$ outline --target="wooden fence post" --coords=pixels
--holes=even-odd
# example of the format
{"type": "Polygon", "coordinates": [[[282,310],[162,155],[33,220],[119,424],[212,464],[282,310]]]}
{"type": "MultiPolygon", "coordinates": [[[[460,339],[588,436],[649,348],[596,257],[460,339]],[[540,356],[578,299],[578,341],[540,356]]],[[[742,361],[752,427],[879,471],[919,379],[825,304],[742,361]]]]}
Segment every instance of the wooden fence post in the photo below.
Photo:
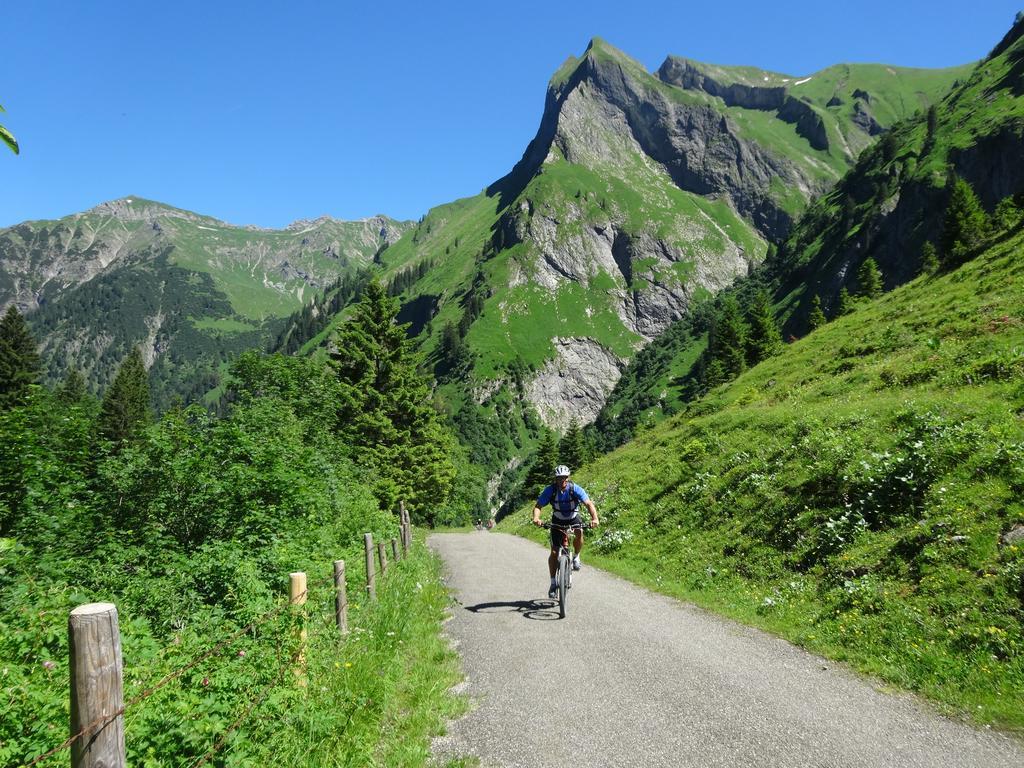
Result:
{"type": "Polygon", "coordinates": [[[388,561],[386,551],[386,544],[381,540],[377,545],[379,563],[380,565],[380,572],[382,577],[386,574],[388,567],[388,561]]]}
{"type": "MultiPolygon", "coordinates": [[[[307,600],[307,578],[304,572],[289,573],[290,581],[290,597],[289,601],[295,610],[301,611],[307,600]]],[[[305,671],[306,662],[305,655],[307,640],[307,632],[304,617],[300,624],[299,637],[300,648],[299,649],[295,674],[298,679],[298,684],[304,688],[306,684],[305,671]]]]}
{"type": "Polygon", "coordinates": [[[334,563],[334,581],[336,593],[335,605],[336,621],[337,627],[339,631],[343,635],[347,633],[347,597],[345,577],[345,564],[344,560],[336,560],[334,563]]]}
{"type": "Polygon", "coordinates": [[[125,768],[124,713],[118,714],[123,707],[123,664],[116,606],[110,603],[93,603],[80,606],[71,611],[69,618],[70,685],[71,707],[70,729],[72,736],[92,724],[92,732],[71,744],[71,762],[73,768],[125,768]]]}
{"type": "Polygon", "coordinates": [[[371,532],[364,534],[364,544],[365,552],[367,591],[370,600],[376,600],[373,548],[373,540],[371,532]]]}
{"type": "Polygon", "coordinates": [[[411,523],[409,514],[406,509],[404,501],[400,501],[400,516],[403,542],[403,546],[406,551],[411,547],[411,523]]]}
{"type": "Polygon", "coordinates": [[[392,559],[394,562],[398,562],[399,558],[399,554],[398,550],[397,539],[393,537],[390,540],[392,559]]]}

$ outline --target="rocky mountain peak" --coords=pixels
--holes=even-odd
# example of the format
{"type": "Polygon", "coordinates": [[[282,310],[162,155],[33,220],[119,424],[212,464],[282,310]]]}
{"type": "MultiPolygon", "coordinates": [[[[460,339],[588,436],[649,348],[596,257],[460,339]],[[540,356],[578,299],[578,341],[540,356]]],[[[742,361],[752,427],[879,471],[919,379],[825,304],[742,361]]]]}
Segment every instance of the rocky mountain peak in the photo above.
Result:
{"type": "Polygon", "coordinates": [[[285,231],[300,231],[307,230],[328,224],[337,220],[325,214],[318,217],[310,219],[310,218],[299,219],[289,224],[285,227],[285,231]]]}
{"type": "Polygon", "coordinates": [[[102,203],[86,211],[82,215],[92,215],[111,216],[123,222],[151,222],[158,218],[177,218],[195,222],[204,221],[213,221],[221,225],[222,222],[181,209],[139,197],[131,195],[102,203]]]}

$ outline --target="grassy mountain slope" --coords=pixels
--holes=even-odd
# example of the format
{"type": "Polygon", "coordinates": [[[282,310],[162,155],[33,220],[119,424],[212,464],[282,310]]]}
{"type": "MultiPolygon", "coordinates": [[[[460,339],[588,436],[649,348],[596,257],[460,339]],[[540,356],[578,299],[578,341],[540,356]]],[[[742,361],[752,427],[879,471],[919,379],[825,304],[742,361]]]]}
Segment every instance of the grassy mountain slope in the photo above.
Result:
{"type": "Polygon", "coordinates": [[[865,153],[848,176],[810,210],[782,248],[774,273],[786,276],[782,282],[783,310],[789,332],[803,333],[808,304],[814,295],[820,295],[825,306],[833,307],[841,288],[856,289],[855,272],[865,259],[872,256],[882,269],[887,286],[901,284],[919,271],[921,250],[926,241],[938,245],[950,189],[951,173],[971,183],[989,212],[1004,198],[1024,192],[1024,166],[1019,162],[1024,142],[1024,22],[1016,24],[998,48],[943,98],[930,117],[924,114],[896,125],[888,138],[865,153]]]}
{"type": "MultiPolygon", "coordinates": [[[[940,99],[932,115],[918,113],[893,125],[880,143],[864,152],[852,170],[832,190],[810,206],[776,256],[755,272],[755,279],[771,288],[787,336],[807,333],[807,319],[814,296],[820,296],[826,315],[836,314],[841,289],[856,295],[860,287],[856,277],[860,265],[870,256],[880,264],[887,288],[901,284],[919,273],[922,243],[938,241],[948,197],[948,179],[951,171],[971,181],[990,212],[1001,198],[1024,190],[1024,167],[1015,162],[1024,147],[1024,86],[1020,76],[1024,51],[1018,23],[991,56],[972,71],[956,70],[960,83],[940,99]]],[[[669,329],[638,364],[627,371],[597,422],[613,444],[620,444],[636,424],[656,421],[681,408],[688,393],[683,385],[706,344],[706,323],[686,321],[687,328],[669,329]]],[[[862,71],[892,78],[889,67],[862,66],[856,89],[871,89],[870,80],[862,71]]],[[[800,89],[818,82],[818,100],[835,91],[828,78],[818,76],[837,70],[832,68],[816,75],[800,89]]],[[[761,74],[746,74],[746,80],[756,82],[761,74]]],[[[942,80],[918,82],[935,88],[942,80]]],[[[907,93],[898,95],[905,103],[907,93]]]]}
{"type": "Polygon", "coordinates": [[[579,480],[596,499],[606,527],[590,548],[607,567],[783,635],[796,642],[938,700],[983,722],[1024,729],[1024,424],[1024,232],[1019,231],[953,273],[913,281],[814,332],[589,467],[579,480]]]}

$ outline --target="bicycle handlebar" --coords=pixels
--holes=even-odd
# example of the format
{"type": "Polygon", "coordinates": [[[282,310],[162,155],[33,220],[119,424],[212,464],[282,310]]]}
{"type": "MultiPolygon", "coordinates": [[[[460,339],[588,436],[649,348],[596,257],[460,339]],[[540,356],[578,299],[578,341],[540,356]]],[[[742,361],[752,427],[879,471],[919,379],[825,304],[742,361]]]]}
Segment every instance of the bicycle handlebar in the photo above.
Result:
{"type": "Polygon", "coordinates": [[[540,527],[547,529],[555,528],[565,530],[569,530],[578,528],[588,530],[594,527],[590,523],[582,521],[578,523],[564,525],[558,524],[548,521],[542,522],[540,527]]]}

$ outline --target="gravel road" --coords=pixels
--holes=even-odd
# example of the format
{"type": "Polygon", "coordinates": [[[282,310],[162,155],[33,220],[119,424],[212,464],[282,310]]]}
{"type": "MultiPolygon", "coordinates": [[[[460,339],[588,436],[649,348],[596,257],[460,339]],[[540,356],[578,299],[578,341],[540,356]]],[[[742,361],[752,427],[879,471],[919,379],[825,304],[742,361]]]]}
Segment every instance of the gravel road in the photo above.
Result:
{"type": "Polygon", "coordinates": [[[462,686],[476,707],[433,744],[437,758],[476,755],[484,767],[584,766],[802,766],[957,767],[1024,766],[1024,745],[1013,738],[946,719],[909,695],[881,692],[877,684],[771,636],[648,591],[586,565],[574,580],[567,619],[558,619],[557,602],[547,599],[546,549],[510,534],[483,532],[432,535],[427,543],[445,559],[447,584],[457,604],[445,629],[462,657],[467,680],[462,686]]]}

